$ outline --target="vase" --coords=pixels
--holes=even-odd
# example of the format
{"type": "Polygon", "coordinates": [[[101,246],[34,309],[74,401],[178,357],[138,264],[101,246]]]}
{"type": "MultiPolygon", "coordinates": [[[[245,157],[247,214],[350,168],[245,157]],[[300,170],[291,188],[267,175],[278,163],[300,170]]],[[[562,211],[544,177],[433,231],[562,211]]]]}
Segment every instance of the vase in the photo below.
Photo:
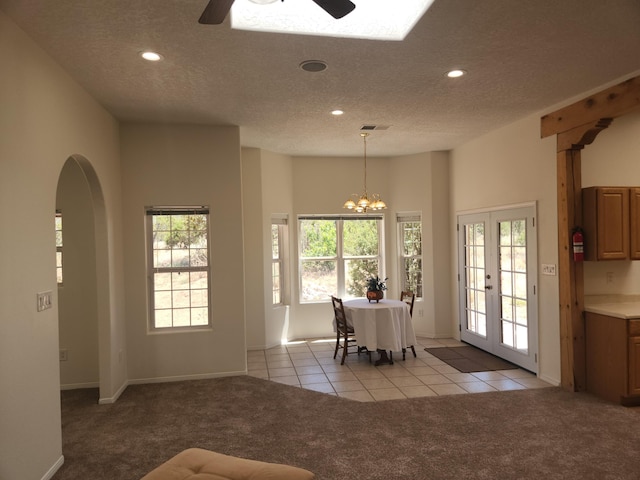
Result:
{"type": "Polygon", "coordinates": [[[381,290],[368,290],[366,296],[370,303],[372,300],[376,300],[376,302],[379,302],[382,298],[383,300],[383,291],[381,290]]]}

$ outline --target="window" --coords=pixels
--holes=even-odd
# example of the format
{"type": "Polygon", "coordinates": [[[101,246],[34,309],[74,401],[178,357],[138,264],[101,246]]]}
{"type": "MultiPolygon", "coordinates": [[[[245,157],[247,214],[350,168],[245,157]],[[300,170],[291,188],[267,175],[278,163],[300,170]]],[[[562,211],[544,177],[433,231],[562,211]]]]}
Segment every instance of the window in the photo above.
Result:
{"type": "Polygon", "coordinates": [[[59,210],[57,210],[55,216],[55,224],[56,246],[56,268],[57,284],[62,287],[63,284],[63,249],[62,226],[62,212],[59,210]]]}
{"type": "Polygon", "coordinates": [[[272,301],[273,305],[283,305],[286,301],[286,289],[287,283],[286,268],[288,256],[287,257],[288,226],[286,217],[272,217],[271,235],[272,255],[272,288],[273,294],[272,301]]]}
{"type": "Polygon", "coordinates": [[[187,327],[201,327],[210,325],[210,278],[208,236],[209,210],[204,207],[148,207],[147,212],[148,268],[148,276],[150,284],[150,324],[153,329],[182,328],[187,327]]]}
{"type": "Polygon", "coordinates": [[[402,281],[401,288],[404,291],[411,291],[415,293],[417,298],[422,298],[423,293],[422,276],[422,242],[421,231],[422,223],[420,214],[398,214],[397,219],[398,225],[399,239],[398,243],[400,260],[399,263],[402,281]]]}
{"type": "Polygon", "coordinates": [[[364,297],[366,293],[366,278],[377,275],[384,277],[381,267],[384,265],[382,236],[383,224],[382,216],[299,216],[300,301],[303,303],[328,301],[331,295],[342,297],[364,297]]]}

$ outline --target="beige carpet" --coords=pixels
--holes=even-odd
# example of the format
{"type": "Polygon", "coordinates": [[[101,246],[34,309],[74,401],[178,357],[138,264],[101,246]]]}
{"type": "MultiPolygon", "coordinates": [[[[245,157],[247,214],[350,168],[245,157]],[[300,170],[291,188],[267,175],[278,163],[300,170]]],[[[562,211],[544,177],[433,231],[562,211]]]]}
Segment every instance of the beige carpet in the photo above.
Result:
{"type": "Polygon", "coordinates": [[[640,412],[604,402],[585,394],[575,394],[556,388],[421,398],[394,401],[362,403],[255,378],[242,376],[210,380],[129,386],[116,404],[98,406],[96,390],[62,391],[63,453],[66,461],[54,480],[136,480],[184,448],[198,447],[247,458],[296,465],[315,472],[319,479],[491,479],[581,479],[638,479],[640,470],[640,412]]]}

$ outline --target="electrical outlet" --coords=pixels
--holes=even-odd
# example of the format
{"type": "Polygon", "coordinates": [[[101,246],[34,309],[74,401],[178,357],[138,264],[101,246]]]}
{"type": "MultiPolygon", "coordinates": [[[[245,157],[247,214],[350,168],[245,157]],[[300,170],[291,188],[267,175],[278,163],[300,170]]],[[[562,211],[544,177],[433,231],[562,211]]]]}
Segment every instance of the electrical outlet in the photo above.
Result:
{"type": "Polygon", "coordinates": [[[614,282],[615,276],[614,272],[606,272],[606,284],[613,284],[614,282]]]}
{"type": "Polygon", "coordinates": [[[68,361],[68,350],[64,349],[60,349],[59,352],[59,361],[63,362],[64,361],[68,361]]]}
{"type": "Polygon", "coordinates": [[[542,274],[544,275],[548,275],[555,276],[556,274],[556,265],[554,264],[542,264],[542,274]]]}
{"type": "Polygon", "coordinates": [[[50,291],[43,292],[37,293],[37,311],[40,312],[44,310],[52,308],[52,292],[50,291]]]}

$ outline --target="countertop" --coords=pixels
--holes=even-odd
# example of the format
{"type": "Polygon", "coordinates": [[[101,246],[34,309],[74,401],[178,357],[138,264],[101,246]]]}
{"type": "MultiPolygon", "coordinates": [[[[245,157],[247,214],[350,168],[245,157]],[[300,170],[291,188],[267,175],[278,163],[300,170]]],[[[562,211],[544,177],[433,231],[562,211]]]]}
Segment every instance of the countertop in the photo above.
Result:
{"type": "Polygon", "coordinates": [[[640,301],[637,300],[633,301],[613,301],[602,303],[596,301],[592,303],[587,299],[585,299],[585,311],[593,313],[615,317],[625,319],[629,319],[640,318],[640,301]]]}

